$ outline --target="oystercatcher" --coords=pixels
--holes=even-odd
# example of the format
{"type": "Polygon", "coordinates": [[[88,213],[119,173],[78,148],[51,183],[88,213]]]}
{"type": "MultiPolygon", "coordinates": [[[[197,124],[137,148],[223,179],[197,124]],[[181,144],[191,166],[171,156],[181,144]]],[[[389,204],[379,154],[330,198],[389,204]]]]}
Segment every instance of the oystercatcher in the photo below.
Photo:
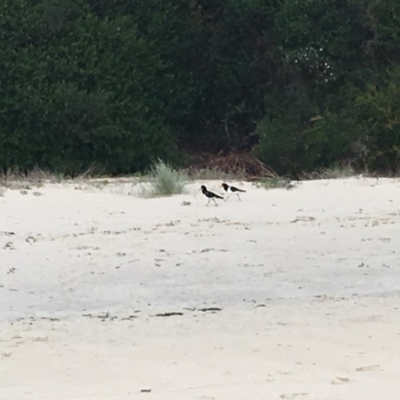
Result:
{"type": "Polygon", "coordinates": [[[231,186],[225,183],[221,183],[223,184],[221,185],[228,194],[228,198],[227,196],[226,201],[230,196],[232,193],[236,193],[236,194],[241,202],[241,199],[239,193],[240,192],[247,192],[244,190],[240,189],[233,186],[231,186]]]}
{"type": "Polygon", "coordinates": [[[202,185],[201,188],[202,192],[208,199],[208,201],[206,205],[207,207],[209,204],[211,199],[215,204],[216,207],[218,205],[216,201],[215,202],[215,198],[219,199],[223,199],[224,198],[214,193],[207,190],[206,186],[202,185]]]}

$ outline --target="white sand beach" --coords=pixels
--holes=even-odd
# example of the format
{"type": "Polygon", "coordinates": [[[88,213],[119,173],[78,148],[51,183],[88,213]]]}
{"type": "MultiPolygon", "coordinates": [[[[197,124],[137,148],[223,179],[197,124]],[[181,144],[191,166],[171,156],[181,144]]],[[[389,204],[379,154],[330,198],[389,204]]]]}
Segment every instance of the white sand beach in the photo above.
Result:
{"type": "Polygon", "coordinates": [[[351,178],[302,182],[292,189],[265,190],[250,183],[232,182],[247,190],[240,201],[234,196],[216,206],[204,207],[207,201],[198,189],[202,183],[222,194],[218,181],[190,183],[188,194],[165,198],[145,199],[136,196],[130,179],[50,184],[21,191],[8,189],[0,198],[0,400],[121,400],[130,399],[163,400],[379,400],[399,400],[400,393],[400,179],[351,178]]]}

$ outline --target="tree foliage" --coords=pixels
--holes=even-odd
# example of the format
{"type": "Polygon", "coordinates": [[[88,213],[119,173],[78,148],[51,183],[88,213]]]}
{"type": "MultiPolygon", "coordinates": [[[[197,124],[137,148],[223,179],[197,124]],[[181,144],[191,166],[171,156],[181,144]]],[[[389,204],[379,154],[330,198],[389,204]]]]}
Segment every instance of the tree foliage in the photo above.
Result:
{"type": "Polygon", "coordinates": [[[113,175],[145,169],[159,158],[177,162],[184,152],[251,150],[263,161],[280,172],[294,175],[342,161],[352,163],[355,167],[397,172],[400,164],[400,3],[394,0],[166,0],[161,2],[157,0],[3,0],[0,5],[0,167],[29,169],[35,166],[75,174],[96,163],[113,175]]]}

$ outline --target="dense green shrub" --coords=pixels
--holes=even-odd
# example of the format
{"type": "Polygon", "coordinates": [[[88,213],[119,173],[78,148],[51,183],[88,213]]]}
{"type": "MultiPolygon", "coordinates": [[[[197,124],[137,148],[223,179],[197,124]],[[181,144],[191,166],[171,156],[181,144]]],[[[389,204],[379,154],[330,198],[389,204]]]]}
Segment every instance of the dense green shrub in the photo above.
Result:
{"type": "Polygon", "coordinates": [[[17,167],[27,170],[36,166],[73,175],[94,165],[111,174],[126,173],[146,169],[158,158],[175,162],[182,160],[183,151],[254,151],[258,157],[281,173],[295,175],[345,161],[358,168],[397,172],[400,164],[400,25],[400,3],[396,0],[368,2],[361,0],[283,0],[279,2],[267,0],[133,0],[3,0],[0,5],[0,169],[17,167]]]}
{"type": "Polygon", "coordinates": [[[145,168],[157,157],[168,157],[174,149],[176,138],[172,128],[166,121],[168,115],[165,105],[158,97],[158,82],[164,66],[154,45],[139,35],[129,16],[118,16],[112,20],[99,18],[89,13],[85,2],[41,1],[33,8],[30,2],[20,0],[21,8],[14,6],[2,10],[10,20],[3,22],[4,35],[1,42],[3,53],[1,83],[3,95],[0,101],[0,159],[2,168],[17,166],[29,169],[36,165],[69,173],[75,173],[96,163],[112,173],[121,173],[145,168]],[[25,12],[26,16],[17,23],[15,19],[25,12]]]}

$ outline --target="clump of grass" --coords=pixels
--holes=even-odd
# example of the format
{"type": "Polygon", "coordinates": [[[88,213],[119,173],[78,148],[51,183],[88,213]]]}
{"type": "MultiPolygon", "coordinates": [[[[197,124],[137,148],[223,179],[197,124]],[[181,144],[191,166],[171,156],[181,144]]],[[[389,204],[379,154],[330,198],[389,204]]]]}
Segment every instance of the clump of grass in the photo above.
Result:
{"type": "Polygon", "coordinates": [[[260,186],[266,189],[270,189],[283,188],[287,189],[291,188],[290,184],[291,180],[287,178],[279,177],[271,177],[269,178],[262,178],[255,182],[256,185],[260,187],[260,186]]]}
{"type": "Polygon", "coordinates": [[[15,169],[10,169],[5,172],[0,174],[0,186],[14,190],[18,190],[25,189],[29,190],[31,187],[40,187],[47,183],[51,183],[60,182],[61,178],[53,173],[42,170],[38,168],[35,168],[29,171],[25,172],[17,168],[13,168],[15,169]]]}
{"type": "Polygon", "coordinates": [[[305,175],[306,179],[340,179],[354,177],[356,174],[353,168],[349,165],[333,165],[333,166],[316,171],[305,175]]]}
{"type": "Polygon", "coordinates": [[[100,180],[96,177],[100,176],[100,166],[94,165],[79,175],[73,176],[66,175],[63,173],[56,173],[44,170],[36,167],[28,171],[24,171],[18,168],[9,169],[5,172],[0,173],[0,187],[12,190],[19,190],[23,192],[27,190],[31,190],[34,187],[39,188],[47,184],[52,184],[68,182],[80,183],[100,189],[103,189],[109,182],[105,180],[100,180]]]}
{"type": "Polygon", "coordinates": [[[185,192],[185,188],[188,179],[187,175],[183,172],[175,169],[170,165],[161,160],[154,164],[150,171],[150,182],[141,184],[139,188],[139,195],[144,198],[163,196],[170,196],[176,194],[181,194],[185,192]]]}
{"type": "Polygon", "coordinates": [[[214,167],[215,168],[190,168],[185,171],[190,179],[193,180],[233,180],[237,181],[244,180],[247,176],[245,169],[239,169],[228,171],[224,171],[218,168],[214,167]]]}

